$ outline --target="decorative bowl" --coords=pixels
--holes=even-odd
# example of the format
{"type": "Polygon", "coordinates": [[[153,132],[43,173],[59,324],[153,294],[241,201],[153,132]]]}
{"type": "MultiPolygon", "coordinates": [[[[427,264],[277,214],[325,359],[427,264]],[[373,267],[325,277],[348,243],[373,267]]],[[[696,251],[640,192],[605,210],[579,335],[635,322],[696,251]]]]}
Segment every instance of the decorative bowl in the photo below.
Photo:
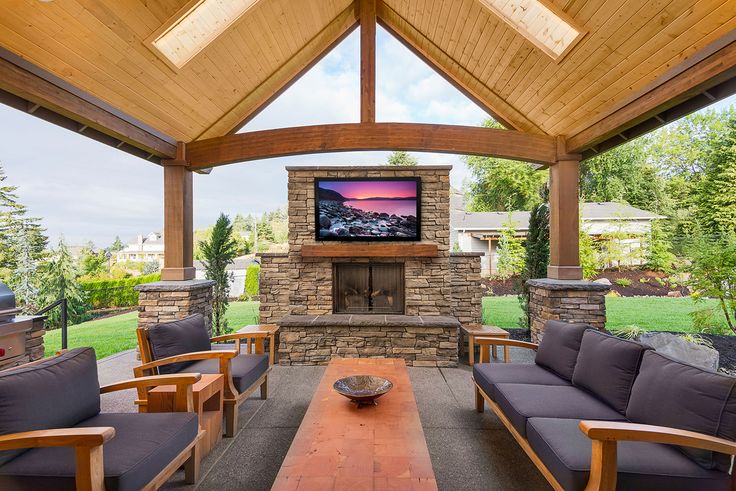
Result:
{"type": "Polygon", "coordinates": [[[386,379],[380,377],[369,375],[356,375],[339,379],[332,385],[335,391],[361,406],[366,405],[376,405],[376,399],[390,391],[393,387],[393,383],[386,379]]]}

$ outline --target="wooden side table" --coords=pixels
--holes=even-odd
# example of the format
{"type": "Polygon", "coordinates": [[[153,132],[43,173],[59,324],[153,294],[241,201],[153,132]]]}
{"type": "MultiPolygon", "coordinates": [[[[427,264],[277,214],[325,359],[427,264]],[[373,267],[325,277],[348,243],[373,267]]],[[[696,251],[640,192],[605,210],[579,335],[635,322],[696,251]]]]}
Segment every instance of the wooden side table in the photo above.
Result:
{"type": "MultiPolygon", "coordinates": [[[[469,365],[473,366],[475,362],[475,355],[474,350],[477,338],[499,338],[508,339],[510,335],[507,331],[495,326],[475,324],[462,325],[462,331],[468,340],[468,349],[469,365]]],[[[504,345],[504,362],[510,362],[509,347],[504,345]]],[[[492,349],[493,358],[497,358],[496,347],[494,344],[492,349]]],[[[481,346],[481,350],[485,350],[489,351],[490,346],[485,344],[481,346]]],[[[490,360],[490,355],[484,357],[490,360]]],[[[484,353],[487,355],[490,353],[484,353]]]]}
{"type": "MultiPolygon", "coordinates": [[[[224,378],[222,374],[202,374],[200,380],[192,386],[194,409],[198,416],[200,429],[205,430],[205,434],[198,444],[198,452],[203,458],[222,439],[223,401],[224,391],[224,378]]],[[[175,385],[157,387],[149,391],[147,412],[172,412],[174,408],[174,402],[176,390],[175,385]]]]}

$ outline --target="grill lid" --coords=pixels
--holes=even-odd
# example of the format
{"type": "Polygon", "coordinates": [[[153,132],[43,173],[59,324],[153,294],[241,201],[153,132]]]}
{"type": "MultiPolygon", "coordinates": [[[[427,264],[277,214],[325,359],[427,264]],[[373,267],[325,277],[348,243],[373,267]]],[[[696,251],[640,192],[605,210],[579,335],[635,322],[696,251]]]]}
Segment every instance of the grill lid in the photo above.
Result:
{"type": "Polygon", "coordinates": [[[20,309],[16,309],[16,302],[14,294],[4,283],[0,282],[0,322],[4,322],[12,319],[16,313],[18,313],[20,309]]]}

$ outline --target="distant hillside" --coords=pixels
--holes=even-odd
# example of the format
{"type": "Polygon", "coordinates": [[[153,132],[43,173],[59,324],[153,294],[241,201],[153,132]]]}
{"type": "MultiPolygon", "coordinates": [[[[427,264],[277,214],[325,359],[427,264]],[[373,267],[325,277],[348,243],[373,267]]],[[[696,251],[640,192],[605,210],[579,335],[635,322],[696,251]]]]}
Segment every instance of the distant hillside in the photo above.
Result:
{"type": "Polygon", "coordinates": [[[354,199],[357,201],[361,201],[382,200],[416,200],[416,197],[368,197],[370,198],[366,198],[354,199]]]}
{"type": "Polygon", "coordinates": [[[320,186],[318,193],[318,200],[326,200],[344,202],[349,200],[343,196],[339,193],[333,190],[322,188],[320,186]]]}

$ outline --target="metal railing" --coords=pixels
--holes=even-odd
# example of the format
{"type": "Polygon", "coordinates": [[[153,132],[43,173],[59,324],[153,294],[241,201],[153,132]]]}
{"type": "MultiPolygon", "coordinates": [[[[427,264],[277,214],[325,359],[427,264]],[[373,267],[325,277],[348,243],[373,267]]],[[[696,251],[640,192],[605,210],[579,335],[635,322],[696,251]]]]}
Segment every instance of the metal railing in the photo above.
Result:
{"type": "Polygon", "coordinates": [[[63,350],[67,349],[68,339],[68,325],[67,302],[66,298],[63,297],[58,300],[44,308],[39,311],[36,315],[43,315],[59,305],[61,309],[61,315],[60,319],[61,327],[61,349],[63,350]]]}

